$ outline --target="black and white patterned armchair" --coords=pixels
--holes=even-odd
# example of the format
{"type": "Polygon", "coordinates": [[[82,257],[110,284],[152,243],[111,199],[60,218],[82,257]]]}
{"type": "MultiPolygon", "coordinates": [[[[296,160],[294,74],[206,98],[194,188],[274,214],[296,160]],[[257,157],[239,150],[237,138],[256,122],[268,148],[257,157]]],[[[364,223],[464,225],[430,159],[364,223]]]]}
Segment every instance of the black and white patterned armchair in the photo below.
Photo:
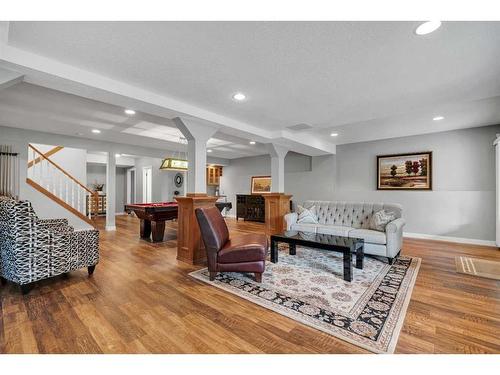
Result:
{"type": "Polygon", "coordinates": [[[20,285],[23,293],[27,293],[31,288],[33,282],[86,267],[90,276],[94,271],[95,267],[99,260],[99,233],[96,229],[75,231],[68,223],[67,219],[39,219],[33,209],[30,201],[18,201],[5,197],[0,197],[0,277],[3,284],[8,280],[20,285]]]}

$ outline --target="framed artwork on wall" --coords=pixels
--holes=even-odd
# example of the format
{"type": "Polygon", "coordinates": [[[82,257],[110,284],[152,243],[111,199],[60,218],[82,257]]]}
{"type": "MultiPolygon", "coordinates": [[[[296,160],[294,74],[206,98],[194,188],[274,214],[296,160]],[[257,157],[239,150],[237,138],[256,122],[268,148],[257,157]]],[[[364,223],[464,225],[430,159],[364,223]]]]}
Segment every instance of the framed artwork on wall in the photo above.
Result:
{"type": "Polygon", "coordinates": [[[256,194],[267,193],[271,192],[271,176],[253,176],[251,180],[251,194],[256,194]]]}
{"type": "Polygon", "coordinates": [[[432,151],[426,152],[389,155],[381,155],[377,156],[377,190],[432,190],[432,151]]]}

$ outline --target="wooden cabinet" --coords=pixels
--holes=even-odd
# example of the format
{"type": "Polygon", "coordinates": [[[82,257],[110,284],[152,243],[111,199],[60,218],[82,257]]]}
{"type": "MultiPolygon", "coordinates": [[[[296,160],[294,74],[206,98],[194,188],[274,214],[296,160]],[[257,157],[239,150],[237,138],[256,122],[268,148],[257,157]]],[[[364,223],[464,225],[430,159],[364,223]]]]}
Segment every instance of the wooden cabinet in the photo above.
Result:
{"type": "Polygon", "coordinates": [[[220,178],[222,175],[222,171],[223,167],[219,166],[208,166],[206,170],[207,176],[206,181],[207,179],[207,185],[209,185],[214,186],[214,185],[218,186],[220,183],[220,178]]]}
{"type": "Polygon", "coordinates": [[[263,196],[254,194],[249,195],[237,194],[236,199],[237,207],[236,218],[242,218],[247,221],[265,222],[265,202],[263,196]]]}

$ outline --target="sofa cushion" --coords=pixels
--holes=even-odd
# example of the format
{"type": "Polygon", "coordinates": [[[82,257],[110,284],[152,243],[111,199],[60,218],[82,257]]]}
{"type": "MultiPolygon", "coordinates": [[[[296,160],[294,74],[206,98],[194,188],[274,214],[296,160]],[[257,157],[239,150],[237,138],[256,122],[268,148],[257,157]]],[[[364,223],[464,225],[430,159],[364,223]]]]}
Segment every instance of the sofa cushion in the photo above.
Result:
{"type": "Polygon", "coordinates": [[[352,228],[347,226],[329,225],[317,225],[317,233],[326,234],[330,235],[343,236],[347,237],[349,232],[354,228],[352,228]]]}
{"type": "Polygon", "coordinates": [[[297,231],[311,232],[315,233],[318,231],[316,230],[317,224],[310,224],[304,223],[306,224],[300,223],[296,223],[291,225],[290,230],[297,231]]]}
{"type": "Polygon", "coordinates": [[[380,231],[385,231],[385,228],[388,223],[396,219],[395,214],[384,210],[381,210],[373,214],[370,220],[370,227],[369,229],[380,231]]]}
{"type": "Polygon", "coordinates": [[[316,212],[316,206],[313,206],[308,209],[305,208],[300,205],[297,206],[297,210],[298,216],[297,223],[302,223],[317,224],[318,222],[316,212]]]}
{"type": "Polygon", "coordinates": [[[351,231],[350,229],[348,236],[352,238],[362,238],[367,243],[371,243],[385,245],[386,243],[386,234],[383,232],[367,229],[352,229],[351,231]]]}

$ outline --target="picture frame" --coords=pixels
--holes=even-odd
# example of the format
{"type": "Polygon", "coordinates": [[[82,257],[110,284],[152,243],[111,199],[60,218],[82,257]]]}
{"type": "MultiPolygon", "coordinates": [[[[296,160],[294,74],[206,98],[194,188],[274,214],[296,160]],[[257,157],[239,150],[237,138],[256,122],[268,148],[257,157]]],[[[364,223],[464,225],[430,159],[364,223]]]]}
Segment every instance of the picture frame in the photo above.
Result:
{"type": "Polygon", "coordinates": [[[271,191],[271,176],[252,176],[251,181],[251,194],[259,194],[270,193],[271,191]]]}
{"type": "Polygon", "coordinates": [[[377,190],[432,190],[432,151],[427,151],[423,152],[418,152],[401,154],[381,155],[377,155],[377,190]]]}

